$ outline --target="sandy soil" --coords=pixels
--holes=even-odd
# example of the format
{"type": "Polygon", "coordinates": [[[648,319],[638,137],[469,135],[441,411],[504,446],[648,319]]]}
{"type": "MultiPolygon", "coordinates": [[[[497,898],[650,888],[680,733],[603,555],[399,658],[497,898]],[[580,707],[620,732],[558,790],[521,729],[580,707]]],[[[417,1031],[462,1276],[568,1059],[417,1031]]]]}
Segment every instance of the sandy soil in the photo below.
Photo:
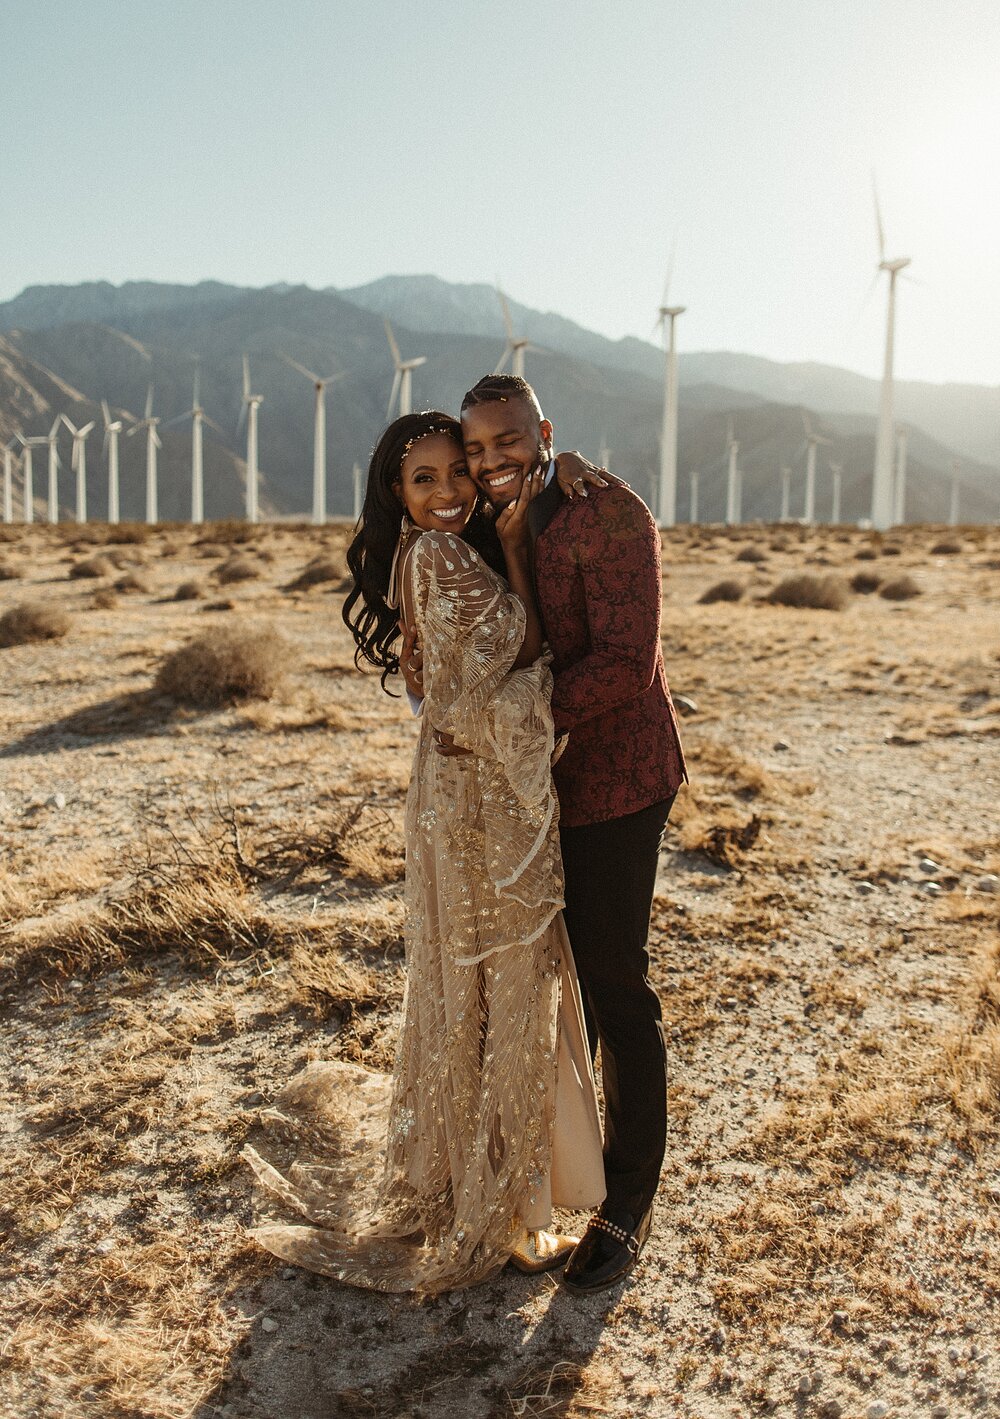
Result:
{"type": "Polygon", "coordinates": [[[483,1287],[426,1302],[364,1294],[276,1263],[243,1235],[252,1213],[248,1171],[237,1156],[268,1099],[307,1059],[337,1056],[384,1068],[391,1058],[402,984],[400,820],[414,732],[407,711],[352,668],[340,587],[345,527],[131,531],[97,579],[68,574],[97,551],[72,528],[0,529],[0,613],[31,599],[70,616],[64,637],[0,649],[0,986],[6,1279],[0,1297],[0,1398],[10,1416],[288,1419],[533,1416],[956,1416],[1000,1414],[998,1106],[1000,1102],[997,795],[1000,776],[1000,531],[916,527],[887,537],[830,529],[679,529],[665,541],[664,647],[672,688],[692,702],[682,724],[693,778],[675,808],[654,906],[650,953],[670,1032],[670,1135],[652,1241],[629,1283],[587,1302],[567,1296],[554,1280],[506,1273],[483,1287]],[[153,678],[167,653],[212,626],[273,627],[285,644],[258,639],[255,674],[283,673],[271,696],[200,711],[156,693],[153,678]],[[920,593],[902,602],[857,592],[837,611],[775,605],[761,598],[788,574],[853,576],[916,579],[920,593]],[[736,577],[747,588],[740,602],[700,603],[709,586],[736,577]],[[293,591],[288,585],[321,553],[333,578],[293,591]],[[218,573],[235,552],[255,574],[223,583],[218,573]],[[192,578],[203,583],[199,599],[171,599],[192,578]]]}

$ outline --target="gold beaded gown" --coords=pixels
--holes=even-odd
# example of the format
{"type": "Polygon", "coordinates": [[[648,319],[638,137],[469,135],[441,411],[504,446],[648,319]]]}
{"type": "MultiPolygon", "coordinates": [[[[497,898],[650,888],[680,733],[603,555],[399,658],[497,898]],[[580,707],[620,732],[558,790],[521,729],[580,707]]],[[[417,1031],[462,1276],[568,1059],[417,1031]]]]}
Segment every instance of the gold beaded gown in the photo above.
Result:
{"type": "Polygon", "coordinates": [[[605,1196],[600,1121],[576,978],[564,926],[557,801],[552,785],[551,674],[545,657],[526,669],[512,670],[526,630],[523,604],[463,540],[446,532],[422,532],[407,555],[404,603],[417,626],[424,655],[425,702],[406,805],[406,983],[401,1030],[392,1078],[341,1062],[311,1064],[289,1084],[265,1115],[268,1161],[249,1145],[244,1150],[272,1215],[250,1231],[274,1255],[349,1283],[389,1291],[438,1292],[476,1283],[504,1264],[523,1230],[548,1227],[553,1205],[592,1209],[605,1196]],[[445,758],[434,749],[433,729],[449,732],[471,755],[445,758]]]}

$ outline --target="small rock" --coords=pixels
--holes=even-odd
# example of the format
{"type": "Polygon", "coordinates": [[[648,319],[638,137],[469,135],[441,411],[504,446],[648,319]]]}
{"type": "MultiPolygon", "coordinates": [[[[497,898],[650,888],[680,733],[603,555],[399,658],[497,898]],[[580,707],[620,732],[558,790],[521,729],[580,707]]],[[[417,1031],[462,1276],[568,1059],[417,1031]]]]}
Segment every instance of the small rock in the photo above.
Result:
{"type": "Polygon", "coordinates": [[[282,1275],[283,1279],[290,1280],[295,1278],[296,1272],[295,1268],[287,1267],[282,1270],[282,1275]]]}
{"type": "Polygon", "coordinates": [[[774,751],[779,752],[783,752],[790,751],[790,744],[783,740],[776,740],[772,746],[774,751]]]}
{"type": "Polygon", "coordinates": [[[884,1419],[888,1412],[888,1406],[884,1401],[878,1400],[869,1404],[866,1411],[867,1419],[884,1419]]]}
{"type": "Polygon", "coordinates": [[[822,1372],[817,1370],[812,1372],[810,1378],[811,1388],[813,1392],[817,1392],[821,1387],[824,1379],[822,1372]]]}
{"type": "Polygon", "coordinates": [[[932,881],[924,881],[921,885],[922,890],[926,893],[933,896],[939,894],[942,889],[939,883],[932,881]]]}
{"type": "Polygon", "coordinates": [[[841,1419],[842,1409],[840,1402],[834,1399],[830,1399],[823,1403],[819,1409],[819,1413],[822,1419],[841,1419]]]}
{"type": "Polygon", "coordinates": [[[845,1326],[848,1320],[848,1315],[846,1311],[840,1309],[833,1311],[832,1318],[832,1323],[836,1326],[845,1326]]]}
{"type": "Polygon", "coordinates": [[[1000,892],[1000,876],[993,874],[986,874],[978,880],[976,886],[978,891],[993,894],[1000,892]]]}
{"type": "Polygon", "coordinates": [[[928,857],[924,857],[918,864],[920,871],[926,875],[933,876],[941,871],[940,865],[928,857]]]}
{"type": "Polygon", "coordinates": [[[955,1365],[961,1358],[961,1353],[958,1347],[954,1345],[950,1345],[947,1350],[947,1358],[955,1365]]]}
{"type": "Polygon", "coordinates": [[[61,792],[57,792],[48,796],[45,801],[45,806],[49,807],[53,807],[59,810],[65,809],[66,801],[65,795],[61,792]]]}
{"type": "Polygon", "coordinates": [[[869,881],[864,880],[856,883],[856,888],[859,894],[864,895],[868,895],[872,893],[876,890],[875,885],[869,881]]]}
{"type": "Polygon", "coordinates": [[[967,1378],[967,1372],[964,1368],[960,1367],[954,1371],[954,1381],[959,1384],[964,1384],[967,1378]]]}
{"type": "Polygon", "coordinates": [[[713,1330],[709,1337],[709,1343],[717,1350],[722,1348],[726,1341],[727,1337],[727,1333],[724,1327],[720,1325],[713,1330]]]}
{"type": "Polygon", "coordinates": [[[811,1391],[811,1381],[809,1376],[804,1375],[799,1378],[796,1389],[799,1395],[808,1395],[811,1391]]]}
{"type": "Polygon", "coordinates": [[[110,1237],[102,1239],[96,1243],[95,1250],[99,1253],[104,1255],[108,1254],[116,1248],[117,1244],[116,1239],[110,1237]]]}
{"type": "Polygon", "coordinates": [[[930,1411],[930,1419],[948,1419],[948,1407],[944,1404],[935,1404],[930,1411]]]}
{"type": "Polygon", "coordinates": [[[810,1205],[810,1210],[812,1214],[817,1216],[825,1214],[826,1210],[827,1210],[825,1204],[820,1201],[815,1201],[810,1205]]]}
{"type": "Polygon", "coordinates": [[[267,1316],[262,1319],[261,1325],[262,1329],[265,1333],[271,1334],[275,1332],[279,1329],[279,1324],[274,1318],[267,1316]]]}
{"type": "Polygon", "coordinates": [[[676,709],[682,714],[686,716],[697,714],[699,708],[697,702],[689,696],[672,693],[671,698],[676,709]]]}

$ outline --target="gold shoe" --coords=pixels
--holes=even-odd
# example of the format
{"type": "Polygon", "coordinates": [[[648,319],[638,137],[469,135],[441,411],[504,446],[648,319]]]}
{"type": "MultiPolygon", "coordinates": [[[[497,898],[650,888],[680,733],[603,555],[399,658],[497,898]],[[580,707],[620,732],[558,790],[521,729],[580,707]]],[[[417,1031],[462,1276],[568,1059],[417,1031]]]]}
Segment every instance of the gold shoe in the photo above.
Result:
{"type": "Polygon", "coordinates": [[[522,1232],[520,1239],[512,1250],[509,1260],[514,1267],[525,1274],[535,1274],[555,1269],[564,1265],[579,1242],[579,1238],[538,1229],[522,1232]]]}

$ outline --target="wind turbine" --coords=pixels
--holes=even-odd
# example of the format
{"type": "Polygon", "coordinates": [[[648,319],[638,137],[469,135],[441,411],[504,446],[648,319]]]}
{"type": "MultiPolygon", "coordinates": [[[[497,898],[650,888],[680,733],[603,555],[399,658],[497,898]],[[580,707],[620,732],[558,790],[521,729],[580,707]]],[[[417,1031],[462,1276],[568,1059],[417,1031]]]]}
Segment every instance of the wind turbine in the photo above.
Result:
{"type": "Polygon", "coordinates": [[[905,425],[898,425],[896,431],[896,456],[894,490],[893,521],[894,525],[901,526],[905,524],[905,494],[908,432],[905,425]]]}
{"type": "Polygon", "coordinates": [[[42,439],[48,446],[48,520],[50,524],[58,522],[59,518],[58,499],[58,472],[61,465],[57,447],[58,433],[64,416],[59,415],[53,423],[47,436],[42,439]]]}
{"type": "Polygon", "coordinates": [[[873,480],[871,520],[874,529],[885,530],[893,523],[893,451],[894,435],[893,412],[893,365],[896,277],[912,260],[908,257],[887,259],[885,255],[885,237],[876,188],[874,194],[879,250],[878,271],[887,271],[889,279],[886,340],[873,480]]]}
{"type": "Polygon", "coordinates": [[[951,460],[951,481],[949,515],[948,525],[953,527],[958,525],[959,519],[960,490],[959,479],[960,464],[958,460],[951,460]]]}
{"type": "Polygon", "coordinates": [[[727,421],[728,467],[726,509],[726,524],[733,525],[741,522],[741,478],[738,463],[739,442],[735,438],[733,421],[731,417],[727,421]]]}
{"type": "Polygon", "coordinates": [[[163,446],[157,430],[160,419],[152,414],[154,387],[152,383],[148,387],[144,416],[128,430],[126,436],[129,437],[145,427],[147,434],[146,457],[146,523],[151,524],[158,522],[157,450],[163,446]]]}
{"type": "Polygon", "coordinates": [[[842,475],[842,467],[840,463],[830,462],[829,466],[832,477],[832,491],[831,524],[835,526],[839,525],[841,521],[842,475]]]}
{"type": "Polygon", "coordinates": [[[669,289],[673,264],[673,253],[671,253],[662,299],[655,328],[663,331],[665,355],[664,399],[661,435],[658,516],[659,525],[668,527],[676,524],[676,484],[678,417],[678,381],[677,376],[676,319],[687,307],[669,305],[669,289]]]}
{"type": "Polygon", "coordinates": [[[813,525],[815,520],[816,451],[819,444],[829,444],[833,441],[814,432],[807,414],[803,409],[802,418],[806,437],[805,442],[807,457],[804,509],[804,522],[808,525],[813,525]]]}
{"type": "Polygon", "coordinates": [[[313,382],[315,393],[314,427],[313,492],[312,523],[321,526],[326,520],[326,386],[343,377],[344,371],[322,377],[286,355],[281,355],[286,363],[313,382]]]}
{"type": "Polygon", "coordinates": [[[788,522],[790,518],[790,502],[791,468],[783,465],[781,469],[782,484],[780,522],[788,522]]]}
{"type": "Polygon", "coordinates": [[[360,520],[362,512],[364,487],[362,470],[359,464],[355,463],[352,470],[353,482],[353,513],[355,525],[360,520]]]}
{"type": "Polygon", "coordinates": [[[165,428],[186,418],[192,418],[192,473],[191,496],[191,523],[200,525],[204,520],[203,435],[202,424],[207,421],[219,434],[223,432],[216,423],[206,415],[200,401],[200,364],[196,361],[193,382],[193,397],[192,408],[166,423],[165,428]]]}
{"type": "Polygon", "coordinates": [[[13,454],[15,444],[20,441],[16,434],[4,447],[3,522],[10,525],[13,521],[13,501],[12,474],[13,454]]]}
{"type": "Polygon", "coordinates": [[[33,449],[44,445],[49,441],[44,435],[25,438],[23,435],[18,435],[23,447],[23,464],[22,513],[24,523],[31,524],[34,520],[33,459],[33,449]]]}
{"type": "Polygon", "coordinates": [[[426,362],[426,357],[417,357],[403,362],[390,322],[385,317],[384,324],[395,367],[395,373],[386,416],[391,417],[393,406],[398,397],[398,415],[402,416],[412,412],[412,388],[411,381],[412,371],[426,362]]]}
{"type": "Polygon", "coordinates": [[[502,290],[497,285],[497,292],[501,306],[507,339],[507,343],[500,360],[493,373],[497,374],[502,371],[509,358],[511,359],[511,371],[513,375],[523,379],[525,375],[525,353],[529,350],[534,351],[538,348],[534,346],[525,338],[516,338],[508,302],[502,290]]]}
{"type": "Polygon", "coordinates": [[[71,467],[76,474],[76,521],[84,524],[87,520],[86,463],[86,440],[90,432],[94,427],[96,421],[91,421],[81,428],[76,428],[66,415],[62,415],[62,420],[71,433],[72,441],[71,467]]]}
{"type": "MultiPolygon", "coordinates": [[[[247,457],[246,518],[249,523],[258,522],[258,493],[259,481],[257,413],[264,396],[252,393],[248,358],[245,354],[242,358],[243,381],[241,425],[245,417],[247,425],[247,457]]],[[[198,430],[200,443],[200,422],[204,412],[198,410],[198,430]]]]}
{"type": "Polygon", "coordinates": [[[699,470],[690,470],[690,487],[689,520],[690,524],[696,524],[698,520],[699,482],[699,470]]]}
{"type": "Polygon", "coordinates": [[[101,404],[105,431],[104,446],[108,459],[108,524],[117,524],[119,520],[119,475],[118,438],[124,423],[120,420],[112,421],[108,404],[102,399],[101,404]]]}

